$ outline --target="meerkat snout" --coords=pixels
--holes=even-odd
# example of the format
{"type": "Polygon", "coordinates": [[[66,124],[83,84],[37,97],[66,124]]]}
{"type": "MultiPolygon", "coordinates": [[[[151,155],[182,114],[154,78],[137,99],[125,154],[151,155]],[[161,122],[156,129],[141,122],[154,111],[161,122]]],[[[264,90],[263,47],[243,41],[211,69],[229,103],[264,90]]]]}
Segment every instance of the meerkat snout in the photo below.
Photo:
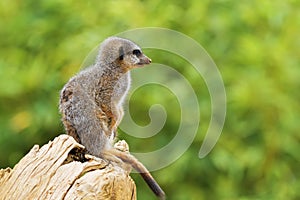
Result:
{"type": "Polygon", "coordinates": [[[149,64],[153,61],[148,57],[139,49],[135,49],[126,53],[124,52],[123,47],[120,47],[119,51],[120,55],[119,56],[119,60],[122,67],[127,69],[131,69],[144,66],[149,64]]]}
{"type": "Polygon", "coordinates": [[[139,62],[137,64],[140,66],[146,65],[151,63],[153,61],[145,55],[139,50],[134,50],[134,52],[136,51],[139,53],[135,53],[139,55],[135,55],[139,58],[139,62]]]}
{"type": "Polygon", "coordinates": [[[140,49],[134,49],[132,52],[132,56],[134,56],[134,58],[135,58],[137,62],[135,64],[139,66],[143,66],[144,65],[149,64],[151,63],[151,59],[146,56],[140,49]]]}

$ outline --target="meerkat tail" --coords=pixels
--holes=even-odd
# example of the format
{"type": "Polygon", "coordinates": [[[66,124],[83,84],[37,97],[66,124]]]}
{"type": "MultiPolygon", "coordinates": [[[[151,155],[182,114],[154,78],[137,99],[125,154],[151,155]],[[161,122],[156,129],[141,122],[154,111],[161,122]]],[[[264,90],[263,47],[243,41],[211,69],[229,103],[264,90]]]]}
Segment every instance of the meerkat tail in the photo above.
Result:
{"type": "Polygon", "coordinates": [[[120,159],[124,162],[132,166],[135,170],[139,172],[144,180],[157,197],[161,200],[165,200],[165,194],[164,192],[159,185],[155,180],[150,173],[142,163],[137,160],[134,156],[128,153],[123,152],[113,149],[115,150],[110,151],[111,153],[120,159]]]}
{"type": "MultiPolygon", "coordinates": [[[[157,197],[161,200],[165,200],[165,194],[164,192],[159,185],[152,176],[149,172],[145,173],[140,172],[140,174],[147,184],[157,197]]],[[[134,169],[138,170],[137,168],[134,169]]]]}

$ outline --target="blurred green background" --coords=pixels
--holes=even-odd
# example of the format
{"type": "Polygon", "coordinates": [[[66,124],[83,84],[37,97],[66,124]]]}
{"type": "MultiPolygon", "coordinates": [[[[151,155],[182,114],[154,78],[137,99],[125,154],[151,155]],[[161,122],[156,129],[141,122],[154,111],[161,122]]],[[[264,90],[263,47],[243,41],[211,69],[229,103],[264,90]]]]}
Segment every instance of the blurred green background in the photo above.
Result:
{"type": "MultiPolygon", "coordinates": [[[[187,63],[156,51],[147,50],[146,53],[155,61],[173,66],[188,78],[198,95],[201,112],[201,121],[199,131],[193,143],[183,156],[171,165],[153,173],[171,200],[182,199],[300,199],[300,152],[299,115],[300,85],[300,1],[293,0],[287,1],[228,1],[224,0],[212,1],[163,1],[159,0],[145,1],[132,0],[96,1],[47,0],[41,1],[14,1],[2,0],[0,6],[0,168],[13,167],[31,148],[35,144],[43,145],[64,131],[60,121],[58,106],[59,91],[67,80],[79,70],[81,64],[90,51],[106,37],[134,28],[154,26],[172,29],[183,33],[193,38],[205,48],[217,65],[223,78],[227,94],[227,114],[226,121],[221,137],[212,152],[203,159],[198,159],[198,152],[207,129],[210,118],[210,97],[205,84],[200,77],[195,77],[187,63]]],[[[178,126],[178,109],[173,96],[161,89],[154,90],[150,87],[135,94],[130,103],[135,106],[132,114],[137,123],[146,125],[149,121],[148,110],[151,105],[158,102],[165,106],[170,117],[161,133],[150,139],[138,139],[130,138],[121,133],[119,137],[127,139],[132,151],[155,149],[167,143],[173,138],[178,126]]],[[[138,193],[138,199],[154,199],[153,195],[141,178],[135,174],[138,193]]]]}

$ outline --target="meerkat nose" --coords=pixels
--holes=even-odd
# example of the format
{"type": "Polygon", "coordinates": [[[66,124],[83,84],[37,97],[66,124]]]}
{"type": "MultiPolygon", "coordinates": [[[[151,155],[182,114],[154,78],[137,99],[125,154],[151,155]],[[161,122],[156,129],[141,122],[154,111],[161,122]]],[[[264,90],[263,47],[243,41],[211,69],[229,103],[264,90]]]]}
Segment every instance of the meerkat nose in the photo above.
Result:
{"type": "Polygon", "coordinates": [[[146,56],[145,57],[143,60],[144,64],[149,64],[153,61],[151,59],[146,56]]]}
{"type": "Polygon", "coordinates": [[[152,62],[151,58],[150,58],[145,55],[144,54],[145,59],[144,57],[145,63],[146,64],[150,64],[152,62]]]}

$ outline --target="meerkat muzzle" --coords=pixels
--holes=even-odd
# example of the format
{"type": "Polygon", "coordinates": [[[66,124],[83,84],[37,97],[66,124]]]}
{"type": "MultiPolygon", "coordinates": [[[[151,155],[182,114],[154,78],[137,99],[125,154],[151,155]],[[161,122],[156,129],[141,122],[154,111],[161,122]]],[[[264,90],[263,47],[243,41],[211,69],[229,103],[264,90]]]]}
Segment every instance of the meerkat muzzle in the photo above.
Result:
{"type": "Polygon", "coordinates": [[[145,55],[143,53],[143,55],[139,57],[140,61],[138,64],[139,65],[146,65],[151,63],[153,61],[145,55]]]}

